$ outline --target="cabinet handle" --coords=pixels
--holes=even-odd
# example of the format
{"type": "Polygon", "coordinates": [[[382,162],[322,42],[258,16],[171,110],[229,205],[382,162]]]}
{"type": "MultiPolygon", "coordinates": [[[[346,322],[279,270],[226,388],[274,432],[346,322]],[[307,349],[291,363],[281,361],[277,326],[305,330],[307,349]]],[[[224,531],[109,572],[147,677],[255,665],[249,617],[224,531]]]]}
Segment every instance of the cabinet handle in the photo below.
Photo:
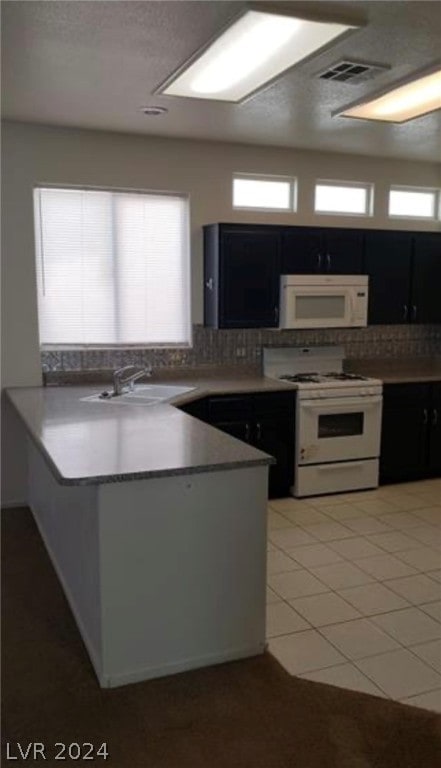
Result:
{"type": "Polygon", "coordinates": [[[412,319],[415,320],[416,320],[417,314],[417,305],[413,305],[412,308],[412,319]]]}
{"type": "Polygon", "coordinates": [[[432,426],[436,426],[438,422],[438,413],[437,409],[433,409],[432,418],[432,426]]]}
{"type": "Polygon", "coordinates": [[[211,291],[213,290],[214,286],[214,284],[213,277],[210,277],[209,279],[205,284],[207,288],[211,291]]]}
{"type": "Polygon", "coordinates": [[[322,256],[323,255],[319,253],[317,257],[317,271],[320,272],[321,268],[322,256]]]}
{"type": "Polygon", "coordinates": [[[279,309],[277,305],[274,308],[274,317],[276,324],[278,323],[279,313],[279,309]]]}
{"type": "Polygon", "coordinates": [[[408,306],[406,303],[403,307],[403,320],[407,320],[408,318],[408,306]]]}
{"type": "Polygon", "coordinates": [[[256,428],[256,436],[257,440],[260,440],[261,438],[261,424],[258,422],[257,421],[256,428]]]}
{"type": "Polygon", "coordinates": [[[423,410],[423,424],[426,425],[427,425],[428,421],[428,411],[425,407],[423,410]]]}
{"type": "Polygon", "coordinates": [[[245,437],[246,441],[249,441],[250,437],[250,427],[249,423],[246,423],[245,430],[245,437]]]}
{"type": "Polygon", "coordinates": [[[331,267],[331,257],[329,253],[326,256],[327,271],[329,272],[331,267]]]}

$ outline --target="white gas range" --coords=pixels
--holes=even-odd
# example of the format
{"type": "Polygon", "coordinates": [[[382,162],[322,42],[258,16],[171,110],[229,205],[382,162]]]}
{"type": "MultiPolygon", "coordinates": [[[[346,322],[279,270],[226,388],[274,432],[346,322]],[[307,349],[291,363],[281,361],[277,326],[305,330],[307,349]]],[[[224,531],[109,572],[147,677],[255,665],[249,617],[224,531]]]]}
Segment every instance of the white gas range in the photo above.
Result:
{"type": "Polygon", "coordinates": [[[334,346],[312,347],[291,347],[263,348],[263,372],[265,376],[291,382],[297,391],[295,438],[295,479],[292,494],[297,497],[325,494],[378,487],[382,405],[382,381],[343,372],[344,348],[334,346]]]}

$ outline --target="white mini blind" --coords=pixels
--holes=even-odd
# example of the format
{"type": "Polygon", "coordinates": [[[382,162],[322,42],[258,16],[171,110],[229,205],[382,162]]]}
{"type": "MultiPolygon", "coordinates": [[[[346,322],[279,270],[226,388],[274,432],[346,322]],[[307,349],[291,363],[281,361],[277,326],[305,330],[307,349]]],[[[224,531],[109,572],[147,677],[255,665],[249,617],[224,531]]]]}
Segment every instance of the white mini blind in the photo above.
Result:
{"type": "Polygon", "coordinates": [[[34,193],[39,321],[40,341],[42,345],[125,345],[132,344],[173,346],[190,344],[191,335],[190,312],[190,266],[188,216],[188,200],[185,196],[154,193],[119,192],[39,187],[34,193]]]}

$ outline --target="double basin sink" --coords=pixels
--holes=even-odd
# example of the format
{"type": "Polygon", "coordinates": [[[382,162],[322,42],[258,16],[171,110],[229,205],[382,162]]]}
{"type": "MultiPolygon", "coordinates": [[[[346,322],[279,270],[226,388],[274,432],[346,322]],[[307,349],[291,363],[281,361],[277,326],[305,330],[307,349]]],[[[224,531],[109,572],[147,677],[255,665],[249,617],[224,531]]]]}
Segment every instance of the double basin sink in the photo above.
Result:
{"type": "Polygon", "coordinates": [[[96,403],[137,405],[146,406],[152,406],[167,402],[179,396],[195,390],[197,387],[191,387],[167,385],[155,385],[135,385],[133,389],[125,392],[119,395],[114,395],[110,392],[102,392],[81,398],[82,401],[96,403]]]}

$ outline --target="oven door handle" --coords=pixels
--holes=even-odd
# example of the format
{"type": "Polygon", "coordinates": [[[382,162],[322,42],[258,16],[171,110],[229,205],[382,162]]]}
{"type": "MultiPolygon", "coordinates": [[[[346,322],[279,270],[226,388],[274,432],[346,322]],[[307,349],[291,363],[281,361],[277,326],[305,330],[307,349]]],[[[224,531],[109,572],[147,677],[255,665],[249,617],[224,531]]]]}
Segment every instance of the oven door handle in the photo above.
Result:
{"type": "MultiPolygon", "coordinates": [[[[341,471],[343,465],[339,462],[333,462],[328,464],[316,465],[315,470],[320,471],[341,471]]],[[[344,466],[346,472],[348,468],[349,469],[363,468],[367,465],[365,461],[354,462],[356,461],[345,461],[344,466]]]]}

